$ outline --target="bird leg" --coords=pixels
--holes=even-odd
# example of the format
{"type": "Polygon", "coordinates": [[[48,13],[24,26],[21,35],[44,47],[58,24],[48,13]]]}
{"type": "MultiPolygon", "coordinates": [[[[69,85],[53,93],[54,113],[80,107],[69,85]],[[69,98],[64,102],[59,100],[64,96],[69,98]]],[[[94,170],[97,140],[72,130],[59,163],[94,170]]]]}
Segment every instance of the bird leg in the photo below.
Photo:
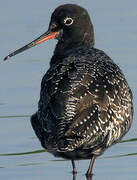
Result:
{"type": "Polygon", "coordinates": [[[77,172],[74,160],[73,159],[71,160],[72,164],[73,172],[72,170],[73,175],[77,173],[77,172]]]}
{"type": "Polygon", "coordinates": [[[89,167],[87,172],[86,175],[87,176],[91,176],[92,174],[93,165],[95,160],[96,156],[93,156],[90,161],[89,167]]]}

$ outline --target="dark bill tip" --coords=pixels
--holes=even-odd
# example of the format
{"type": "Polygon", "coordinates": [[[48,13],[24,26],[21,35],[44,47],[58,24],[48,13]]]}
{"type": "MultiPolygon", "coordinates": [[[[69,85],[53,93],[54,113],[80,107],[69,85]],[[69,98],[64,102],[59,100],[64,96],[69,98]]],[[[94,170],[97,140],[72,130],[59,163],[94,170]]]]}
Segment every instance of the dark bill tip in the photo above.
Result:
{"type": "Polygon", "coordinates": [[[9,54],[8,56],[6,56],[3,60],[5,61],[10,58],[9,54]]]}
{"type": "Polygon", "coordinates": [[[11,57],[15,55],[15,52],[14,52],[10,54],[3,59],[5,61],[11,57]]]}

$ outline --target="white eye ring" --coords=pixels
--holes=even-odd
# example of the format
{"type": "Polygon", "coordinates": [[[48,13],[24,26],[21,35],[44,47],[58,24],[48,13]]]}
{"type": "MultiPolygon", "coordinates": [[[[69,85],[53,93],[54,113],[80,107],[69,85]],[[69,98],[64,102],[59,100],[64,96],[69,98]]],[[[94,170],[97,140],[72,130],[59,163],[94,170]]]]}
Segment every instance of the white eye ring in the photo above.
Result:
{"type": "Polygon", "coordinates": [[[74,20],[72,18],[68,17],[67,16],[64,20],[64,24],[67,26],[69,26],[73,24],[74,20]]]}

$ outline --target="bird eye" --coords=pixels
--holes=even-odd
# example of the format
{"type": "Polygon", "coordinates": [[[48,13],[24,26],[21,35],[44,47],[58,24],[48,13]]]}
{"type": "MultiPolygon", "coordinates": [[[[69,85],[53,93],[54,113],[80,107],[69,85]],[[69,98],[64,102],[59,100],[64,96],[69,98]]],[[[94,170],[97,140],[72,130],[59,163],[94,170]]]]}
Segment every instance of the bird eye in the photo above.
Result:
{"type": "Polygon", "coordinates": [[[72,18],[68,17],[64,19],[64,24],[67,26],[69,26],[73,24],[74,20],[72,18]]]}

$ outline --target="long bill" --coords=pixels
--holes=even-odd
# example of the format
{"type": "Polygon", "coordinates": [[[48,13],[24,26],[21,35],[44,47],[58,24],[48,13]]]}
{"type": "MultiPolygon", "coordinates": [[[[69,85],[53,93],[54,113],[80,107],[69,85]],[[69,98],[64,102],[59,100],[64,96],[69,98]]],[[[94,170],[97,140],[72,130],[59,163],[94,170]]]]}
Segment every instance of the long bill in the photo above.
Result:
{"type": "Polygon", "coordinates": [[[58,32],[51,32],[47,31],[47,32],[43,34],[39,37],[28,44],[22,47],[11,53],[7,56],[4,58],[4,61],[8,59],[13,56],[15,56],[15,55],[20,53],[30,48],[43,42],[47,40],[55,38],[55,37],[57,33],[58,32]]]}

